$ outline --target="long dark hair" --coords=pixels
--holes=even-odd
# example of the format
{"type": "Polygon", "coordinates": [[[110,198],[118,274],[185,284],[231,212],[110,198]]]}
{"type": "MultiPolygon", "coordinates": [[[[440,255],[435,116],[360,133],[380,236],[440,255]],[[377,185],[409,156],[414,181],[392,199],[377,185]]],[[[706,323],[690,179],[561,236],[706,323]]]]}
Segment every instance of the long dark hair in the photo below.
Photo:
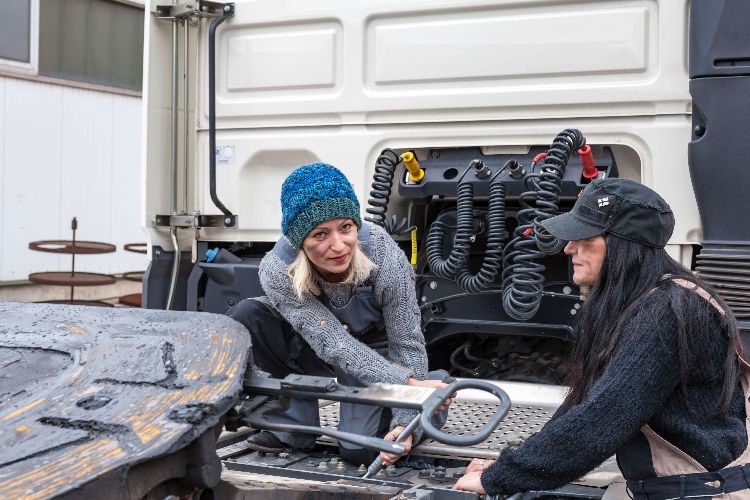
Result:
{"type": "Polygon", "coordinates": [[[583,401],[612,358],[619,345],[623,323],[630,317],[629,312],[646,300],[662,301],[652,307],[669,307],[676,319],[676,330],[682,394],[689,406],[688,386],[690,361],[694,355],[688,347],[688,322],[692,331],[716,332],[717,311],[707,300],[700,298],[696,292],[662,278],[667,275],[690,282],[708,292],[725,314],[719,314],[721,329],[727,336],[728,344],[724,360],[723,389],[717,407],[717,413],[727,412],[737,382],[738,372],[737,353],[743,353],[738,327],[733,314],[726,304],[709,285],[671,258],[664,249],[653,248],[608,234],[606,238],[606,252],[598,281],[592,288],[581,310],[576,327],[576,339],[572,350],[571,367],[566,382],[572,389],[563,404],[565,410],[583,401]],[[653,297],[646,297],[654,288],[662,288],[667,292],[653,297]]]}

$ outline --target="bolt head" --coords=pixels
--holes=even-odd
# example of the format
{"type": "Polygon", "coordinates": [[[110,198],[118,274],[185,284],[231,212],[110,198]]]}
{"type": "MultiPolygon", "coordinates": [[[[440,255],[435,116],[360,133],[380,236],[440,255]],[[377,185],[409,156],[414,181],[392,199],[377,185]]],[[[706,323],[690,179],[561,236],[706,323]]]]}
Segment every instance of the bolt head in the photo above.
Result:
{"type": "Polygon", "coordinates": [[[231,224],[231,220],[232,221],[230,217],[226,217],[224,220],[224,223],[227,225],[231,224]]]}

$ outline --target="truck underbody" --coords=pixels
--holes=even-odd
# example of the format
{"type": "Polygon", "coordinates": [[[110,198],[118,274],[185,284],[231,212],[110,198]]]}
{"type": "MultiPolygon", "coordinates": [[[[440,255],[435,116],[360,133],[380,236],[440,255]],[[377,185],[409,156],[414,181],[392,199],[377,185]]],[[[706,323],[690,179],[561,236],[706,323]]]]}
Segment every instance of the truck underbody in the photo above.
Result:
{"type": "MultiPolygon", "coordinates": [[[[253,407],[269,381],[261,375],[248,376],[244,369],[250,340],[245,330],[228,318],[211,314],[140,310],[101,310],[88,307],[5,303],[0,309],[4,319],[0,344],[4,373],[0,386],[3,400],[0,465],[0,493],[6,498],[162,498],[171,495],[205,498],[476,498],[475,494],[450,490],[471,458],[493,459],[505,447],[519,445],[550,418],[565,395],[562,387],[518,382],[496,382],[514,402],[508,414],[487,439],[473,446],[450,446],[426,437],[398,466],[385,468],[372,479],[362,479],[365,464],[348,464],[338,457],[336,439],[322,435],[313,451],[286,450],[280,454],[260,453],[248,449],[245,439],[256,430],[244,425],[255,413],[242,414],[242,405],[253,407]],[[238,430],[219,434],[224,426],[238,430]]],[[[476,434],[497,410],[499,403],[496,397],[475,389],[460,390],[443,431],[456,436],[476,434]]],[[[616,466],[611,461],[579,481],[556,492],[536,493],[528,498],[598,498],[623,486],[616,466]]],[[[341,387],[329,392],[332,398],[353,397],[375,404],[388,404],[430,393],[383,385],[372,392],[341,387]]],[[[334,430],[338,422],[338,402],[331,400],[320,400],[321,429],[334,430]]],[[[302,378],[287,381],[278,394],[292,394],[319,381],[302,378]]]]}

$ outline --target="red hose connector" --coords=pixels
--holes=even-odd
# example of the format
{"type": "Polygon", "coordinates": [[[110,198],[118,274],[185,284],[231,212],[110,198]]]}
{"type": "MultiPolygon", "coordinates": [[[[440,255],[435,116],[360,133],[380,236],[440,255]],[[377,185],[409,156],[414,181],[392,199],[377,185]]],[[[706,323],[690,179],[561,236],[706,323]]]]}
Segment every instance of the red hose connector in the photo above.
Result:
{"type": "Polygon", "coordinates": [[[586,144],[585,146],[577,151],[579,155],[583,169],[582,174],[583,178],[591,180],[596,178],[598,174],[598,170],[595,165],[593,156],[590,145],[586,144]]]}
{"type": "Polygon", "coordinates": [[[536,154],[531,163],[533,165],[532,166],[542,159],[546,158],[547,154],[546,152],[541,152],[541,153],[536,154]]]}

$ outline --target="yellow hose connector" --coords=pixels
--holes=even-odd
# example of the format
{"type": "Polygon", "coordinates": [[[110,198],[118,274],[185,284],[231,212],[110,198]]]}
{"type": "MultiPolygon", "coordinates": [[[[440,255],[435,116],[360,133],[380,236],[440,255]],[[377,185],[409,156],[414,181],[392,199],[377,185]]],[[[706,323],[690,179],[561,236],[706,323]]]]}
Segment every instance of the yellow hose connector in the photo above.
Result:
{"type": "Polygon", "coordinates": [[[416,267],[418,258],[417,234],[417,230],[415,227],[411,232],[410,236],[411,242],[411,257],[410,262],[413,267],[416,267]]]}
{"type": "Polygon", "coordinates": [[[405,152],[400,156],[403,162],[409,173],[409,177],[412,182],[416,183],[422,180],[424,176],[424,170],[420,166],[416,158],[413,153],[409,152],[405,152]]]}

